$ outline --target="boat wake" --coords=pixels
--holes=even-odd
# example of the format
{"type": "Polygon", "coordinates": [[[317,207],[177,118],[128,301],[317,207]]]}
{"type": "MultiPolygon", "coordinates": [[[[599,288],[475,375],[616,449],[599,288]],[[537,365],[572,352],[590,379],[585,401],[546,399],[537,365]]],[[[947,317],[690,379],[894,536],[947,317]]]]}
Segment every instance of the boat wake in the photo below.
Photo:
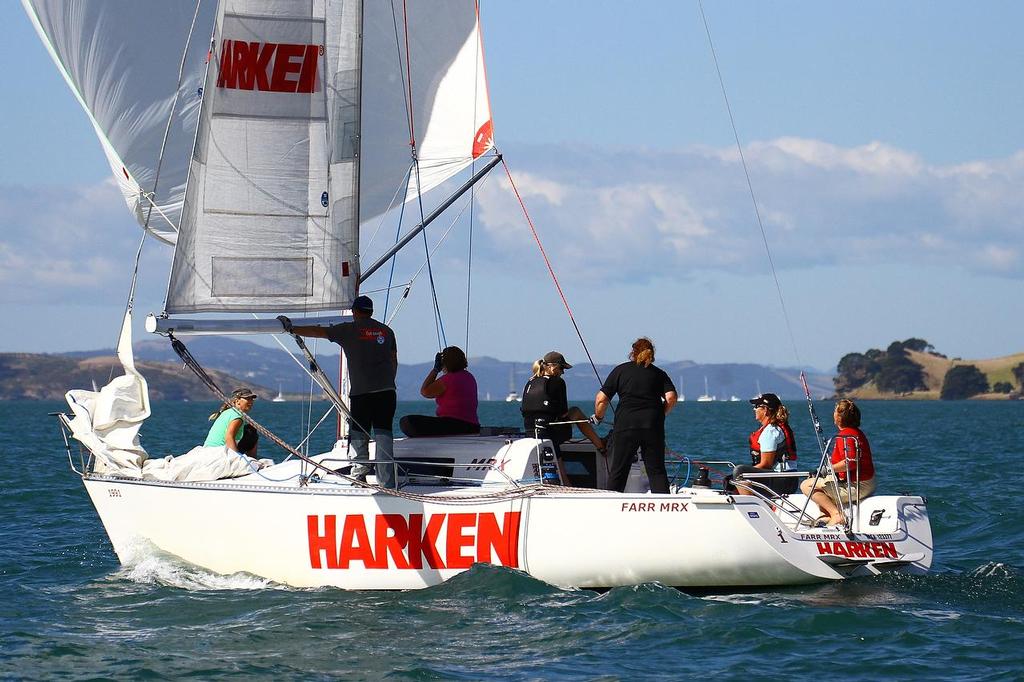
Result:
{"type": "Polygon", "coordinates": [[[122,567],[114,574],[115,578],[143,585],[156,585],[192,591],[219,590],[240,590],[279,589],[280,585],[269,580],[242,573],[223,575],[208,571],[188,563],[175,556],[162,551],[146,541],[140,541],[137,545],[133,546],[122,567]]]}
{"type": "Polygon", "coordinates": [[[970,578],[1014,578],[1018,577],[1018,573],[1013,567],[1000,562],[989,562],[966,574],[970,578]]]}

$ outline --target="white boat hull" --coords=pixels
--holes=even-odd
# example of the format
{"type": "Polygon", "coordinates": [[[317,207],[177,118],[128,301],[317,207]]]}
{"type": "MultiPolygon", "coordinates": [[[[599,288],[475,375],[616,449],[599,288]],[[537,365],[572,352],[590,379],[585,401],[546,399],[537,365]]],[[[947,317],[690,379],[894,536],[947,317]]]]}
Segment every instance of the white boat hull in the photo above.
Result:
{"type": "Polygon", "coordinates": [[[480,562],[504,565],[560,587],[607,588],[653,581],[684,588],[726,588],[806,584],[894,570],[918,573],[927,571],[932,559],[931,532],[923,501],[916,497],[871,497],[862,504],[861,527],[867,529],[872,516],[877,521],[870,533],[847,534],[835,529],[796,530],[761,500],[689,488],[672,495],[623,494],[552,487],[530,495],[466,500],[466,488],[434,489],[415,501],[368,489],[314,483],[307,486],[262,485],[232,481],[199,484],[154,482],[86,476],[83,481],[122,563],[154,548],[221,575],[244,572],[296,587],[334,586],[346,589],[413,589],[438,584],[480,562]]]}

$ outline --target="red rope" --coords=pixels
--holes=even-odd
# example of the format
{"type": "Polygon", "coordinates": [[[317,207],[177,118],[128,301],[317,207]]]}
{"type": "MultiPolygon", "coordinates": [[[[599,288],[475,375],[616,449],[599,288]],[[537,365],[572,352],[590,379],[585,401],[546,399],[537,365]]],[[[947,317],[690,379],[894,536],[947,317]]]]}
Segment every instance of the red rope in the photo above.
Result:
{"type": "Polygon", "coordinates": [[[555,273],[523,200],[513,179],[508,166],[503,157],[502,164],[505,169],[509,181],[533,236],[560,297],[585,352],[599,384],[603,383],[602,379],[596,368],[596,366],[569,304],[555,273]]]}

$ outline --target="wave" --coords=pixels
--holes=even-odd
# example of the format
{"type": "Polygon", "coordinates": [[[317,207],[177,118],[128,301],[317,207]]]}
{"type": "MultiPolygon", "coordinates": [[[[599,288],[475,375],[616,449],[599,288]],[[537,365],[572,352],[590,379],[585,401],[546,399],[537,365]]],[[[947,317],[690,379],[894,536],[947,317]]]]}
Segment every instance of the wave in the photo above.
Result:
{"type": "Polygon", "coordinates": [[[272,581],[245,573],[223,575],[203,569],[187,562],[174,555],[163,551],[147,541],[139,540],[124,551],[124,564],[112,577],[143,585],[154,585],[194,591],[217,590],[255,590],[282,587],[272,581]]]}

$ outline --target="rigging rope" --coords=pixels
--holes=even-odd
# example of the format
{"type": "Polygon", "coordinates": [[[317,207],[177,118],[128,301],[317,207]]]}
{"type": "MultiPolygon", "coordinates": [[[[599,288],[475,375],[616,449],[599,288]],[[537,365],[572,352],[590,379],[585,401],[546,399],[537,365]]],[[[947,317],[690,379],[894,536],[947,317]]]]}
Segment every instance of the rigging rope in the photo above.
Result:
{"type": "Polygon", "coordinates": [[[702,0],[698,0],[698,4],[723,97],[728,114],[732,130],[758,225],[769,263],[777,294],[794,355],[798,365],[802,364],[800,358],[792,327],[766,234],[747,165],[743,151],[734,117],[729,100],[708,24],[704,11],[702,0]]]}
{"type": "Polygon", "coordinates": [[[508,165],[503,158],[502,163],[505,169],[509,181],[539,249],[549,273],[553,281],[572,324],[587,356],[590,365],[600,385],[603,381],[597,369],[588,347],[561,286],[555,273],[523,200],[513,179],[508,165]]]}
{"type": "MultiPolygon", "coordinates": [[[[385,324],[390,325],[407,300],[412,287],[426,266],[425,260],[416,271],[405,286],[405,289],[393,313],[385,320],[385,324]]],[[[468,208],[471,209],[473,205],[471,198],[454,217],[449,225],[442,234],[431,250],[431,256],[439,250],[455,227],[458,221],[468,208]]],[[[480,182],[481,187],[486,182],[489,176],[485,176],[480,182]]]]}
{"type": "MultiPolygon", "coordinates": [[[[409,129],[409,143],[416,182],[417,198],[421,225],[425,220],[425,214],[422,197],[422,186],[415,130],[415,114],[413,106],[411,60],[409,42],[409,27],[407,5],[407,1],[403,0],[403,22],[406,66],[407,106],[407,117],[409,129]]],[[[435,320],[435,329],[439,351],[447,346],[446,335],[444,329],[430,258],[430,251],[426,234],[426,227],[421,232],[427,263],[428,277],[430,284],[435,320]]]]}
{"type": "MultiPolygon", "coordinates": [[[[244,421],[283,449],[312,467],[323,471],[325,476],[335,476],[356,487],[371,489],[375,492],[420,503],[438,503],[439,499],[438,495],[412,493],[368,483],[340,473],[305,455],[288,444],[245,412],[238,412],[244,421]]],[[[445,494],[442,499],[447,504],[477,504],[484,501],[509,500],[530,497],[546,492],[561,493],[602,493],[606,491],[558,486],[538,483],[521,486],[512,481],[513,489],[505,488],[486,493],[477,493],[470,495],[455,495],[445,494]]],[[[229,397],[225,394],[191,354],[182,342],[168,332],[173,348],[189,369],[224,403],[230,403],[229,397]]],[[[305,477],[301,480],[303,485],[312,481],[305,477]]]]}
{"type": "MultiPolygon", "coordinates": [[[[408,190],[412,177],[413,166],[410,166],[409,171],[407,171],[404,185],[405,189],[400,209],[396,228],[394,244],[397,244],[401,235],[401,231],[404,220],[405,209],[407,204],[405,199],[408,195],[408,190]]],[[[389,274],[385,297],[384,318],[387,318],[387,313],[389,306],[391,289],[393,284],[395,270],[397,262],[397,252],[391,259],[389,274]]]]}
{"type": "MultiPolygon", "coordinates": [[[[702,0],[698,0],[699,9],[722,93],[747,186],[771,271],[778,298],[795,359],[798,366],[802,364],[787,308],[758,205],[730,103],[706,16],[704,10],[702,0]]],[[[800,379],[804,390],[809,412],[821,454],[821,462],[826,466],[831,467],[830,459],[827,455],[827,447],[806,379],[805,373],[801,370],[800,379]]],[[[802,510],[800,518],[804,518],[802,510]]]]}
{"type": "MultiPolygon", "coordinates": [[[[197,0],[193,17],[183,51],[179,68],[177,84],[171,104],[157,160],[152,190],[148,193],[142,191],[142,197],[148,200],[149,205],[143,227],[143,234],[135,257],[128,298],[126,305],[126,312],[133,309],[139,266],[142,252],[155,203],[154,198],[159,182],[166,145],[179,95],[189,48],[202,0],[197,0]]],[[[159,213],[166,219],[165,215],[158,209],[159,213]]]]}

